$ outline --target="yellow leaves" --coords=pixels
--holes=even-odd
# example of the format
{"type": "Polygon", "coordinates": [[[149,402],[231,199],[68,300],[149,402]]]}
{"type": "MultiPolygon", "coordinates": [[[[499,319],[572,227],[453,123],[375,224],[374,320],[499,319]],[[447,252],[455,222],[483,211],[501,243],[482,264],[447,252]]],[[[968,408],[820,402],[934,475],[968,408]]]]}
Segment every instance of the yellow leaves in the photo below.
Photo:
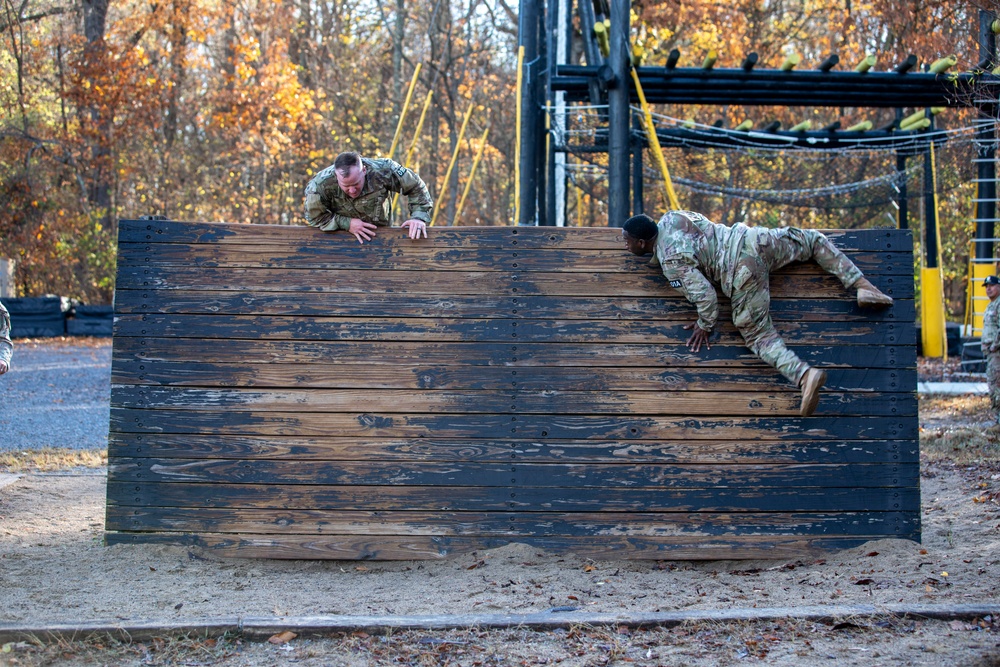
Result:
{"type": "Polygon", "coordinates": [[[256,75],[257,70],[244,62],[241,62],[236,65],[235,70],[236,76],[245,81],[247,81],[256,75]]]}

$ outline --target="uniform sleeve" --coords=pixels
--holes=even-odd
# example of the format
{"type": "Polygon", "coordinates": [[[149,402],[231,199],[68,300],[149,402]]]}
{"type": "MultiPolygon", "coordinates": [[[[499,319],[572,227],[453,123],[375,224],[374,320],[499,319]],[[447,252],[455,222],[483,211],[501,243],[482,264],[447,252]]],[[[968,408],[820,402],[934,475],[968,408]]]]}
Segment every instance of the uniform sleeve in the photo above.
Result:
{"type": "Polygon", "coordinates": [[[12,356],[13,348],[10,336],[10,323],[9,314],[5,307],[0,302],[0,361],[5,362],[9,367],[12,356]]]}
{"type": "Polygon", "coordinates": [[[991,305],[984,315],[984,319],[983,330],[981,340],[981,347],[984,354],[992,353],[997,345],[998,326],[1000,325],[997,321],[1000,313],[1000,309],[995,308],[991,305]]]}
{"type": "Polygon", "coordinates": [[[325,231],[350,230],[350,218],[333,212],[324,201],[312,182],[307,187],[305,193],[304,216],[307,225],[315,227],[325,231]]]}
{"type": "Polygon", "coordinates": [[[702,274],[694,263],[682,257],[661,261],[662,272],[671,286],[679,291],[692,303],[696,306],[699,316],[697,323],[700,328],[709,332],[713,330],[718,320],[719,310],[717,292],[709,280],[702,274]]]}
{"type": "Polygon", "coordinates": [[[424,182],[415,172],[393,161],[390,161],[394,190],[407,197],[410,211],[410,218],[417,219],[429,224],[432,216],[434,203],[424,182]]]}

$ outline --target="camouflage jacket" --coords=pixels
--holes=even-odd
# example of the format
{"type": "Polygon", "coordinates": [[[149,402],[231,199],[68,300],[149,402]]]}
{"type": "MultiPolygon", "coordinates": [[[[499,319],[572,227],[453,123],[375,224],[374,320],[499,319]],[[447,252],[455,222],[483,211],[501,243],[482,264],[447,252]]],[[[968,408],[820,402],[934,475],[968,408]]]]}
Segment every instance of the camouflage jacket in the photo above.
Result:
{"type": "Polygon", "coordinates": [[[1000,352],[1000,297],[991,301],[987,307],[983,317],[983,328],[981,340],[983,356],[1000,352]]]}
{"type": "Polygon", "coordinates": [[[348,230],[352,217],[381,226],[391,226],[392,193],[398,193],[409,198],[410,217],[430,223],[433,203],[426,185],[416,173],[389,159],[362,159],[366,174],[364,188],[357,198],[352,199],[339,187],[333,165],[325,169],[311,180],[305,190],[305,219],[307,224],[327,231],[348,230]]]}
{"type": "Polygon", "coordinates": [[[696,306],[698,313],[698,326],[706,331],[713,331],[719,316],[718,296],[713,283],[720,285],[725,296],[731,295],[734,276],[744,239],[749,229],[741,223],[730,227],[712,222],[699,213],[687,211],[672,211],[661,217],[652,263],[658,264],[671,287],[677,289],[696,306]]]}
{"type": "Polygon", "coordinates": [[[1,302],[0,305],[0,361],[4,361],[9,367],[13,351],[13,346],[11,342],[10,333],[11,326],[8,312],[1,302]]]}

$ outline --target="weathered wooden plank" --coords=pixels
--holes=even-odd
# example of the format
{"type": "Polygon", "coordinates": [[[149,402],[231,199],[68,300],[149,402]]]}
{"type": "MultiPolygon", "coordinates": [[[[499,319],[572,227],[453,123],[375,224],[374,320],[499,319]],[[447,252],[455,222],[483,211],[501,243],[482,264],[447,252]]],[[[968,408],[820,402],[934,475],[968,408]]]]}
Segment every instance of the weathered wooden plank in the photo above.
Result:
{"type": "MultiPolygon", "coordinates": [[[[647,391],[528,391],[515,388],[508,392],[467,390],[383,390],[366,395],[365,406],[368,411],[385,415],[420,413],[435,414],[516,414],[617,415],[648,414],[686,416],[732,415],[745,416],[780,414],[797,415],[801,397],[795,386],[789,385],[786,391],[745,391],[740,392],[675,390],[647,391]]],[[[121,408],[182,409],[194,411],[214,411],[250,410],[254,412],[355,413],[358,407],[357,389],[251,389],[237,388],[215,389],[157,386],[113,385],[112,402],[121,408]]],[[[899,416],[916,414],[916,398],[911,393],[845,392],[822,392],[819,408],[827,415],[866,415],[899,416]]]]}
{"type": "MultiPolygon", "coordinates": [[[[111,381],[115,384],[221,387],[254,387],[336,389],[431,389],[512,391],[656,390],[715,391],[788,391],[796,388],[771,368],[746,368],[735,374],[732,368],[696,368],[682,373],[676,368],[622,368],[564,367],[446,366],[416,364],[372,365],[361,363],[317,363],[306,366],[291,364],[246,364],[199,362],[161,362],[150,364],[143,360],[116,357],[111,381]]],[[[853,369],[830,368],[824,390],[835,392],[906,392],[917,384],[916,369],[875,373],[869,368],[853,369]]]]}
{"type": "Polygon", "coordinates": [[[818,413],[808,418],[784,416],[715,418],[670,417],[647,415],[640,416],[550,415],[478,415],[470,419],[467,415],[375,414],[365,412],[343,413],[258,412],[233,410],[225,412],[129,409],[112,404],[110,417],[111,431],[154,434],[181,433],[310,437],[335,434],[345,437],[385,438],[517,438],[663,440],[733,440],[737,439],[794,440],[809,438],[819,443],[826,440],[917,439],[917,427],[913,415],[896,418],[861,416],[849,419],[818,413]]]}
{"type": "MultiPolygon", "coordinates": [[[[215,316],[182,314],[121,315],[115,318],[115,336],[206,338],[218,338],[371,341],[375,342],[418,340],[425,341],[484,342],[643,343],[651,341],[685,341],[689,334],[684,329],[694,318],[671,321],[657,320],[549,320],[426,318],[357,318],[261,316],[215,316]]],[[[839,345],[914,345],[915,327],[901,323],[854,322],[849,324],[834,322],[787,322],[774,323],[779,335],[800,345],[834,344],[839,345]]],[[[728,344],[746,347],[742,338],[731,322],[720,322],[711,340],[712,346],[728,344]]]]}
{"type": "MultiPolygon", "coordinates": [[[[523,542],[537,549],[559,554],[568,553],[599,560],[621,559],[678,560],[790,559],[814,557],[836,550],[853,548],[873,539],[880,539],[878,535],[841,537],[837,536],[806,538],[791,536],[741,536],[730,538],[704,538],[604,537],[599,540],[589,537],[554,536],[543,538],[478,537],[328,536],[295,536],[190,534],[112,533],[106,536],[106,544],[155,544],[184,545],[203,549],[220,557],[241,558],[358,560],[420,560],[442,559],[505,545],[513,541],[523,542]]],[[[900,539],[918,539],[919,533],[900,535],[900,539]]]]}
{"type": "MultiPolygon", "coordinates": [[[[265,246],[254,244],[215,245],[211,244],[138,244],[124,243],[119,245],[119,262],[124,265],[155,266],[183,266],[231,268],[249,267],[274,268],[290,271],[300,269],[354,269],[361,264],[370,270],[466,271],[470,270],[493,271],[551,272],[554,264],[565,272],[645,273],[651,270],[648,266],[649,259],[631,255],[622,247],[610,248],[512,249],[499,251],[494,248],[472,248],[464,249],[416,244],[405,251],[397,247],[387,251],[359,244],[339,248],[334,252],[327,248],[310,245],[292,246],[265,246]]],[[[882,276],[913,276],[910,252],[854,252],[850,258],[866,274],[877,273],[882,276]]],[[[808,263],[797,263],[784,268],[782,272],[807,274],[822,273],[818,266],[808,263]]]]}
{"type": "MultiPolygon", "coordinates": [[[[335,341],[155,338],[135,338],[118,335],[113,342],[115,363],[128,357],[147,362],[197,362],[207,360],[232,364],[253,364],[286,363],[302,366],[325,363],[348,364],[433,366],[437,367],[502,365],[515,368],[572,366],[599,367],[654,367],[678,369],[721,367],[736,372],[762,367],[762,362],[743,346],[714,344],[710,352],[691,353],[681,339],[652,344],[602,343],[570,346],[546,343],[405,342],[387,341],[378,343],[376,355],[370,342],[335,341]]],[[[829,367],[857,367],[861,361],[865,368],[895,370],[916,369],[916,344],[852,346],[804,345],[790,339],[787,344],[807,363],[829,367]]],[[[153,369],[153,364],[139,370],[153,369]]]]}
{"type": "Polygon", "coordinates": [[[757,463],[917,463],[919,453],[917,443],[911,440],[868,440],[816,441],[805,436],[800,440],[772,440],[757,438],[746,440],[627,441],[623,440],[524,440],[509,438],[458,439],[428,438],[404,439],[371,439],[336,437],[237,436],[192,434],[149,434],[112,432],[109,439],[109,454],[115,460],[147,457],[168,458],[258,460],[265,459],[285,459],[303,462],[313,461],[374,460],[389,462],[410,461],[498,461],[620,463],[646,462],[704,464],[757,463]]]}
{"type": "MultiPolygon", "coordinates": [[[[247,292],[180,290],[129,290],[118,288],[116,292],[116,307],[119,314],[168,314],[328,316],[361,318],[383,316],[424,318],[429,317],[469,318],[501,317],[512,319],[572,319],[595,320],[633,318],[668,320],[697,317],[692,305],[678,297],[563,298],[544,296],[469,295],[435,296],[400,293],[384,294],[299,292],[291,295],[287,292],[247,292]]],[[[773,299],[771,305],[772,319],[776,321],[838,321],[912,322],[914,318],[914,302],[910,300],[899,301],[893,308],[881,310],[862,309],[845,294],[842,299],[773,299]]],[[[723,298],[720,304],[720,321],[731,321],[730,302],[723,298]]]]}
{"type": "Polygon", "coordinates": [[[266,534],[344,535],[543,536],[563,535],[614,536],[670,536],[711,537],[723,535],[823,535],[827,534],[895,537],[900,534],[910,534],[919,526],[919,517],[911,513],[900,512],[752,513],[613,512],[573,513],[529,512],[440,512],[394,511],[386,512],[211,508],[172,508],[111,506],[108,512],[108,520],[134,531],[194,532],[266,534]]]}
{"type": "MultiPolygon", "coordinates": [[[[144,266],[124,264],[118,270],[116,287],[133,290],[152,289],[170,290],[183,289],[225,290],[245,292],[288,292],[309,291],[329,293],[413,293],[449,296],[456,295],[537,295],[617,298],[621,296],[683,297],[669,286],[662,274],[648,267],[632,272],[587,273],[502,271],[436,271],[432,282],[427,280],[426,272],[415,270],[364,270],[365,281],[358,281],[357,269],[308,269],[288,270],[247,267],[144,266]]],[[[834,277],[824,273],[804,269],[800,271],[777,272],[771,276],[770,289],[775,298],[849,298],[850,294],[834,277]]],[[[912,299],[915,293],[911,276],[872,276],[872,281],[895,299],[912,299]]]]}
{"type": "Polygon", "coordinates": [[[108,478],[108,505],[146,507],[194,507],[332,510],[393,511],[403,508],[418,511],[487,511],[626,512],[786,512],[793,507],[797,512],[858,511],[906,511],[920,501],[917,487],[882,488],[849,486],[851,480],[845,480],[843,487],[803,487],[783,486],[761,489],[744,485],[728,488],[678,489],[649,489],[607,488],[596,494],[592,488],[561,488],[557,494],[547,487],[511,487],[439,486],[354,486],[175,483],[134,483],[108,478]]]}
{"type": "MultiPolygon", "coordinates": [[[[378,238],[365,245],[374,250],[399,247],[403,251],[423,245],[463,249],[468,248],[607,248],[624,250],[620,229],[604,227],[584,228],[512,227],[450,227],[434,228],[427,238],[415,242],[407,237],[406,231],[398,228],[378,230],[378,238]]],[[[121,243],[165,243],[255,244],[281,246],[307,244],[319,247],[344,248],[359,245],[354,237],[345,233],[327,233],[302,225],[285,226],[173,221],[120,220],[119,237],[121,243]]],[[[910,232],[896,229],[872,230],[822,230],[844,252],[866,251],[895,251],[912,252],[913,244],[910,232]]]]}
{"type": "Polygon", "coordinates": [[[837,488],[847,485],[856,488],[911,486],[917,484],[918,466],[907,464],[733,464],[708,466],[703,464],[603,463],[534,463],[522,461],[494,462],[442,462],[330,461],[242,460],[136,458],[119,460],[109,465],[109,478],[126,482],[193,482],[227,484],[320,485],[366,486],[518,487],[548,488],[560,493],[566,488],[688,489],[752,487],[759,492],[782,486],[837,488]]]}

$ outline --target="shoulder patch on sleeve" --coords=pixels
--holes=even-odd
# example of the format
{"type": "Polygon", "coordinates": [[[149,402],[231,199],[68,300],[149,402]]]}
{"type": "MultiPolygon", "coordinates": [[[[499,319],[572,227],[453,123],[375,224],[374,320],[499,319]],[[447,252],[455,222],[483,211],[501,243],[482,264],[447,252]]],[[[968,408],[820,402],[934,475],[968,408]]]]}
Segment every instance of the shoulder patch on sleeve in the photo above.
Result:
{"type": "Polygon", "coordinates": [[[682,285],[682,281],[678,280],[669,280],[669,283],[670,287],[675,288],[680,288],[682,285]]]}
{"type": "Polygon", "coordinates": [[[397,164],[397,169],[396,167],[395,172],[398,177],[402,177],[406,172],[406,168],[401,165],[397,164]]]}

